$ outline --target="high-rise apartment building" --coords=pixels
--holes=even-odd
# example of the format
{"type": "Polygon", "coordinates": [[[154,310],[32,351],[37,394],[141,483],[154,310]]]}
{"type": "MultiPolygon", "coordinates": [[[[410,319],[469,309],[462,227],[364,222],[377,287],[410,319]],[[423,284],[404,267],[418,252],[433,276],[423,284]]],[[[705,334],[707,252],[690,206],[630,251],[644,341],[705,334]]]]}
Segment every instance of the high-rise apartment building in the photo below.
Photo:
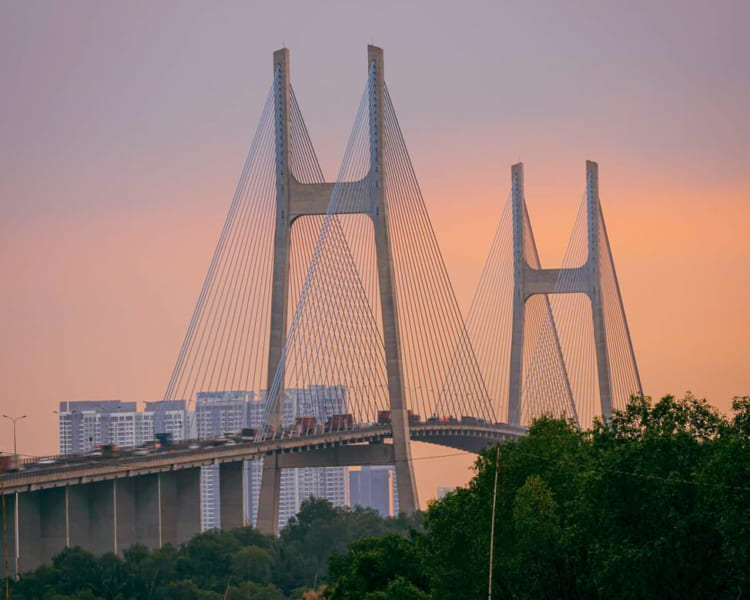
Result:
{"type": "MultiPolygon", "coordinates": [[[[297,513],[302,502],[312,496],[326,499],[336,506],[346,505],[346,467],[322,467],[317,468],[287,469],[282,472],[281,479],[279,510],[279,527],[285,526],[289,519],[297,513]]],[[[284,427],[293,425],[298,417],[315,417],[316,422],[324,424],[332,415],[346,413],[345,388],[341,386],[310,386],[306,388],[294,388],[285,390],[282,422],[284,427]]],[[[262,460],[246,461],[246,513],[251,524],[256,525],[258,505],[262,474],[262,460]]],[[[266,406],[265,393],[258,398],[250,401],[247,408],[247,426],[257,428],[263,425],[266,406]]]]}
{"type": "Polygon", "coordinates": [[[151,421],[152,438],[154,433],[167,433],[171,434],[174,441],[178,442],[196,437],[192,432],[194,421],[193,415],[186,410],[186,404],[184,400],[165,400],[161,401],[146,402],[143,414],[144,420],[151,421]]]}
{"type": "Polygon", "coordinates": [[[437,488],[437,492],[436,499],[439,500],[443,498],[448,494],[452,492],[456,489],[455,485],[454,487],[439,487],[437,488]]]}
{"type": "Polygon", "coordinates": [[[197,438],[202,439],[208,439],[232,433],[237,433],[247,426],[247,402],[252,401],[254,394],[248,391],[213,391],[211,392],[201,392],[197,394],[195,411],[197,431],[197,438]]]}
{"type": "Polygon", "coordinates": [[[124,447],[130,447],[143,443],[136,433],[137,410],[135,402],[122,402],[118,400],[105,400],[103,401],[77,401],[61,402],[59,406],[59,450],[61,455],[88,453],[95,446],[109,443],[124,447]]]}
{"type": "MultiPolygon", "coordinates": [[[[61,454],[87,453],[96,445],[111,443],[124,448],[138,446],[154,438],[156,433],[170,433],[176,442],[192,438],[209,439],[240,432],[245,427],[259,428],[263,426],[266,409],[265,391],[258,395],[248,391],[214,391],[197,393],[195,413],[188,411],[184,400],[146,402],[143,412],[137,411],[135,402],[122,402],[117,400],[61,402],[59,413],[59,441],[61,454]]],[[[367,476],[376,483],[359,483],[353,501],[348,500],[346,467],[287,469],[282,474],[279,513],[279,524],[282,528],[298,511],[302,502],[311,496],[327,499],[337,506],[360,504],[373,507],[384,515],[398,513],[397,494],[392,468],[366,467],[355,476],[355,480],[367,476]],[[383,498],[383,478],[388,480],[390,487],[383,498]],[[368,484],[370,492],[360,491],[368,484]]],[[[311,386],[285,390],[283,410],[283,427],[292,426],[299,417],[314,417],[319,424],[324,424],[332,415],[347,413],[345,388],[340,386],[311,386]]],[[[219,466],[215,465],[201,469],[201,497],[202,525],[204,529],[220,528],[219,466]]],[[[245,517],[248,523],[256,523],[262,472],[262,459],[244,462],[245,517]]]]}
{"type": "Polygon", "coordinates": [[[394,488],[395,478],[394,468],[389,466],[364,466],[359,470],[352,470],[348,472],[349,494],[349,506],[354,507],[359,506],[375,509],[383,517],[393,516],[398,514],[397,492],[394,488]]]}
{"type": "Polygon", "coordinates": [[[102,401],[83,401],[61,402],[59,410],[59,443],[60,455],[88,453],[93,447],[102,444],[114,444],[123,448],[137,447],[153,439],[156,432],[170,432],[175,440],[179,441],[189,437],[190,426],[192,421],[183,401],[168,401],[146,402],[144,412],[137,411],[136,402],[122,402],[118,400],[106,400],[102,401]]]}
{"type": "MultiPolygon", "coordinates": [[[[211,439],[233,433],[239,433],[243,428],[248,426],[248,406],[253,403],[254,393],[249,391],[213,391],[209,392],[198,392],[196,400],[195,420],[198,439],[211,439]]],[[[201,524],[203,530],[218,529],[221,523],[219,489],[219,464],[201,468],[201,524]]],[[[245,466],[246,472],[242,485],[247,489],[247,466],[245,466]]]]}

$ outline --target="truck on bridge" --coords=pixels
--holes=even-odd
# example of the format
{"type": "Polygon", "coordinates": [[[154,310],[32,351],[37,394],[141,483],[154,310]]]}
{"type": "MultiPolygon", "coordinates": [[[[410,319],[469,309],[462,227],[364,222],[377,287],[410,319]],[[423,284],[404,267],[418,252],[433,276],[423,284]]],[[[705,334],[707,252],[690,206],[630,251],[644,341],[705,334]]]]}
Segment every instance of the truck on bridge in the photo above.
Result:
{"type": "Polygon", "coordinates": [[[19,470],[19,467],[17,455],[13,454],[2,454],[0,457],[0,472],[11,472],[19,470]]]}
{"type": "MultiPolygon", "coordinates": [[[[391,424],[391,410],[384,410],[382,411],[378,411],[378,419],[377,423],[381,425],[391,424]]],[[[421,423],[421,418],[419,414],[414,414],[411,410],[407,410],[408,419],[409,425],[416,425],[421,423]]]]}

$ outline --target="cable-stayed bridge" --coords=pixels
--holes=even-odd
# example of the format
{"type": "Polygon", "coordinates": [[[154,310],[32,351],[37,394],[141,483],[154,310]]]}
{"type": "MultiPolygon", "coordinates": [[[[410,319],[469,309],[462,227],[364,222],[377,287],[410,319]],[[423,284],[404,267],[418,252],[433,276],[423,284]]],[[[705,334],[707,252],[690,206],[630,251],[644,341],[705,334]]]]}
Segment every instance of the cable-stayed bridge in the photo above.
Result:
{"type": "Polygon", "coordinates": [[[541,414],[564,416],[586,426],[597,415],[607,416],[641,388],[599,200],[597,164],[586,164],[586,191],[562,268],[541,269],[525,202],[522,164],[511,168],[511,192],[466,322],[460,313],[385,81],[382,49],[369,45],[364,89],[337,179],[325,181],[290,81],[288,50],[274,52],[272,84],[232,202],[164,396],[165,400],[192,400],[199,391],[249,390],[264,401],[265,411],[254,440],[226,449],[195,449],[161,457],[122,458],[86,469],[72,465],[3,475],[0,480],[14,495],[16,557],[20,557],[24,529],[43,540],[21,565],[29,568],[79,536],[81,545],[95,547],[103,539],[92,532],[111,522],[114,534],[104,543],[116,551],[137,540],[153,545],[181,541],[196,528],[196,470],[205,464],[220,464],[222,528],[242,524],[242,460],[264,456],[257,526],[266,533],[277,533],[281,469],[289,467],[385,463],[395,465],[400,508],[407,513],[418,509],[410,446],[411,438],[476,451],[487,444],[522,435],[527,424],[541,414]],[[283,418],[285,390],[317,387],[342,390],[336,410],[313,401],[300,422],[288,427],[283,418]],[[168,515],[170,498],[181,507],[168,515]]]}
{"type": "Polygon", "coordinates": [[[541,268],[525,200],[523,164],[515,164],[511,170],[511,189],[467,318],[467,328],[498,419],[513,424],[528,424],[536,417],[546,414],[571,418],[580,426],[589,426],[596,416],[610,417],[612,409],[622,409],[632,394],[643,393],[599,198],[597,163],[587,161],[585,190],[561,268],[541,268]]]}

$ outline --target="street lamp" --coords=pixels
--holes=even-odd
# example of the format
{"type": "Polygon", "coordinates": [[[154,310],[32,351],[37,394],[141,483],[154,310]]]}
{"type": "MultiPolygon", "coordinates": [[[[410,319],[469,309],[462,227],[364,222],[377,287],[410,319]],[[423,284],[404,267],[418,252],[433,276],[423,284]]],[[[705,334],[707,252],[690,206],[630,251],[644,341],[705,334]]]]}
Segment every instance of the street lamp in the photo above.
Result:
{"type": "MultiPolygon", "coordinates": [[[[19,539],[19,517],[18,513],[19,509],[18,492],[16,492],[15,497],[14,509],[15,511],[15,533],[16,545],[15,568],[15,572],[16,580],[18,580],[19,574],[19,563],[18,544],[17,540],[19,539]]],[[[14,453],[14,460],[17,461],[18,457],[17,453],[16,436],[16,421],[26,418],[26,414],[18,417],[12,417],[6,414],[2,414],[2,417],[6,418],[12,421],[13,425],[14,453]]],[[[7,574],[6,576],[6,597],[7,595],[7,574]]],[[[7,559],[7,550],[4,550],[4,553],[7,559]]],[[[3,505],[4,503],[5,495],[3,495],[3,505]]],[[[7,539],[7,535],[3,537],[7,539]]]]}
{"type": "Polygon", "coordinates": [[[13,432],[14,454],[17,460],[16,430],[16,422],[27,417],[27,415],[23,415],[18,417],[12,417],[6,414],[2,414],[2,417],[6,418],[12,421],[13,425],[13,432]]]}

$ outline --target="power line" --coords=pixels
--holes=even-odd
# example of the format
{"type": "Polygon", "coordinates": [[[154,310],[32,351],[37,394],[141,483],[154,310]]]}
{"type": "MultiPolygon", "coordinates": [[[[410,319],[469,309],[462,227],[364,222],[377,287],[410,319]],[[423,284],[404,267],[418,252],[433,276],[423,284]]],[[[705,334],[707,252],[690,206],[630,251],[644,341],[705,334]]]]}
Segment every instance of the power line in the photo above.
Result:
{"type": "MultiPolygon", "coordinates": [[[[611,473],[636,478],[680,484],[709,487],[713,487],[743,491],[750,491],[750,487],[734,486],[713,482],[705,482],[673,478],[626,471],[618,469],[611,469],[594,466],[593,470],[602,473],[611,473]]],[[[549,462],[572,464],[590,469],[591,465],[567,460],[543,456],[516,449],[512,449],[511,453],[516,453],[549,462]]],[[[465,451],[460,452],[411,458],[412,461],[437,459],[466,455],[478,456],[476,454],[465,451]]]]}

